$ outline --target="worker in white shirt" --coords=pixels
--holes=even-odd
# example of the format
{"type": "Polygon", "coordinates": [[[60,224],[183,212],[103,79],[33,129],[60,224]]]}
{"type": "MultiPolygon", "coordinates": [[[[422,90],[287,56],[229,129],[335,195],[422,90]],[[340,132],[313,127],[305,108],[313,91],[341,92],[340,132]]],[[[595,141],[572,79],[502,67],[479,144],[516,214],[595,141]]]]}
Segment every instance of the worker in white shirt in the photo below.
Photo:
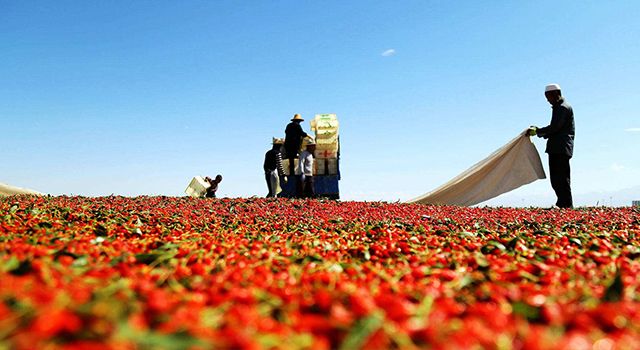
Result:
{"type": "Polygon", "coordinates": [[[306,142],[306,149],[301,152],[299,158],[299,164],[300,180],[298,188],[298,196],[304,198],[311,198],[315,197],[314,183],[313,178],[313,172],[314,154],[316,147],[315,142],[311,139],[306,142]]]}

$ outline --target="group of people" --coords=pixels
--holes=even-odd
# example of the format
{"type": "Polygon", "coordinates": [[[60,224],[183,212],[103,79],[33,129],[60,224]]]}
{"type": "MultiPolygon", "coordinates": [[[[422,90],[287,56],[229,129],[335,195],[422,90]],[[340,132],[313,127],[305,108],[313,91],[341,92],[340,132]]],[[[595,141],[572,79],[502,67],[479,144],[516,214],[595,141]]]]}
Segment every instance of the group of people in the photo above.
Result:
{"type": "Polygon", "coordinates": [[[268,189],[267,197],[277,197],[281,190],[280,184],[286,184],[289,180],[289,176],[298,176],[295,196],[301,198],[311,198],[315,197],[313,173],[313,167],[315,147],[315,143],[311,137],[302,129],[301,122],[305,120],[298,114],[295,114],[285,129],[285,139],[274,138],[272,144],[272,149],[266,152],[263,166],[268,189]],[[288,168],[286,174],[282,163],[282,159],[288,159],[288,168]],[[295,171],[295,160],[298,159],[298,172],[295,171]],[[306,145],[301,152],[300,150],[304,140],[306,145]]]}
{"type": "MultiPolygon", "coordinates": [[[[266,152],[263,166],[268,190],[267,197],[277,197],[282,190],[280,186],[287,183],[291,176],[296,176],[298,180],[294,196],[300,198],[311,198],[315,197],[313,170],[315,143],[311,137],[302,128],[300,124],[304,120],[299,114],[295,114],[291,121],[287,126],[285,132],[285,138],[273,138],[272,143],[272,148],[266,152]],[[283,165],[283,159],[287,159],[289,164],[286,173],[283,165]],[[298,159],[298,170],[295,169],[295,160],[298,159]],[[304,140],[305,148],[300,152],[304,140]]],[[[204,194],[205,198],[215,198],[219,183],[222,181],[222,176],[218,175],[213,179],[209,177],[205,177],[205,181],[209,186],[204,194]]]]}
{"type": "MultiPolygon", "coordinates": [[[[273,138],[272,149],[266,152],[263,166],[268,189],[267,197],[277,197],[281,190],[280,184],[286,184],[289,179],[287,174],[298,177],[296,192],[296,197],[303,198],[310,198],[315,197],[313,171],[315,144],[313,140],[302,128],[300,124],[304,120],[299,114],[295,114],[285,129],[285,139],[273,138]],[[282,159],[288,159],[288,170],[286,174],[282,163],[282,159]],[[300,152],[301,147],[306,137],[307,141],[305,149],[300,152]],[[298,159],[298,172],[295,171],[295,159],[298,159]]],[[[552,117],[549,125],[541,128],[532,125],[526,133],[530,136],[537,136],[547,139],[546,152],[549,158],[549,168],[551,185],[557,196],[556,206],[560,208],[573,208],[570,175],[570,159],[572,159],[575,134],[575,126],[573,110],[563,97],[559,84],[550,84],[545,87],[545,97],[552,107],[552,117]]],[[[211,185],[207,191],[206,197],[213,197],[223,176],[217,175],[215,180],[208,177],[204,179],[211,185]]]]}

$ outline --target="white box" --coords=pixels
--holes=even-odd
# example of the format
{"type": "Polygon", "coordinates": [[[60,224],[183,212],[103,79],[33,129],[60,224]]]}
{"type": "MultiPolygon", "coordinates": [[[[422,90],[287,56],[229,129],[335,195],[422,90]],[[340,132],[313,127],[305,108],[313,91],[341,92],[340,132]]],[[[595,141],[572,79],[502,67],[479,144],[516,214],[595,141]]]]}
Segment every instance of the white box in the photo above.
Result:
{"type": "Polygon", "coordinates": [[[325,175],[326,171],[326,160],[321,158],[316,158],[314,161],[314,175],[325,175]]]}
{"type": "Polygon", "coordinates": [[[312,130],[332,129],[337,131],[339,125],[336,114],[317,114],[314,119],[310,122],[312,130]]]}
{"type": "Polygon", "coordinates": [[[208,188],[211,186],[202,176],[195,176],[191,181],[187,188],[183,191],[188,195],[192,197],[204,197],[208,188]]]}
{"type": "Polygon", "coordinates": [[[327,159],[327,173],[330,175],[337,175],[338,171],[338,162],[337,158],[331,158],[327,159]]]}
{"type": "Polygon", "coordinates": [[[337,150],[332,151],[326,150],[316,150],[315,152],[315,156],[318,158],[337,158],[337,150]]]}
{"type": "Polygon", "coordinates": [[[316,144],[318,145],[322,144],[323,145],[337,145],[338,140],[337,135],[333,135],[335,136],[321,137],[317,137],[316,140],[316,144]]]}
{"type": "Polygon", "coordinates": [[[339,143],[334,143],[328,144],[318,143],[316,146],[316,150],[326,151],[337,152],[339,147],[338,144],[339,143]]]}

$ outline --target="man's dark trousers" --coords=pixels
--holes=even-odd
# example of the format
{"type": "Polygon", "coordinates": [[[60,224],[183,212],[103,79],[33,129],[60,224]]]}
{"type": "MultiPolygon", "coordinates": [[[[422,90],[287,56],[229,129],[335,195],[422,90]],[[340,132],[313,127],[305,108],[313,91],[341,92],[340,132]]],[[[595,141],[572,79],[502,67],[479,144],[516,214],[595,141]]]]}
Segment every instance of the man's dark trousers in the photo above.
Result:
{"type": "Polygon", "coordinates": [[[302,185],[301,191],[298,193],[301,193],[301,198],[315,198],[314,180],[314,176],[305,176],[304,181],[301,181],[302,185]]]}
{"type": "Polygon", "coordinates": [[[299,158],[298,157],[298,154],[295,149],[285,149],[285,155],[287,160],[288,158],[289,162],[289,169],[284,169],[286,173],[286,175],[291,175],[291,176],[295,175],[295,159],[299,158]]]}
{"type": "Polygon", "coordinates": [[[570,182],[570,164],[569,162],[571,157],[563,154],[549,154],[549,167],[551,184],[558,198],[556,205],[560,208],[572,208],[573,205],[570,182]]]}
{"type": "Polygon", "coordinates": [[[271,181],[271,177],[270,173],[265,173],[265,178],[267,183],[269,194],[268,192],[267,198],[274,197],[275,197],[275,189],[272,189],[271,181]]]}

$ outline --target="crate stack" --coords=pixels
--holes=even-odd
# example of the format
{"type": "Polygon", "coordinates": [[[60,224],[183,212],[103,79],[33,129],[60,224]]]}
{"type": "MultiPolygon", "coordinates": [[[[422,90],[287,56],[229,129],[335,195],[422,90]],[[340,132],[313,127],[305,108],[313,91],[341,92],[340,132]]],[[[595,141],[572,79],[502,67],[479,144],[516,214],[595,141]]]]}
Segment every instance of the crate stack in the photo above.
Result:
{"type": "Polygon", "coordinates": [[[336,114],[318,114],[311,122],[311,129],[315,134],[316,147],[315,156],[315,171],[317,175],[338,175],[339,143],[339,125],[336,114]]]}

